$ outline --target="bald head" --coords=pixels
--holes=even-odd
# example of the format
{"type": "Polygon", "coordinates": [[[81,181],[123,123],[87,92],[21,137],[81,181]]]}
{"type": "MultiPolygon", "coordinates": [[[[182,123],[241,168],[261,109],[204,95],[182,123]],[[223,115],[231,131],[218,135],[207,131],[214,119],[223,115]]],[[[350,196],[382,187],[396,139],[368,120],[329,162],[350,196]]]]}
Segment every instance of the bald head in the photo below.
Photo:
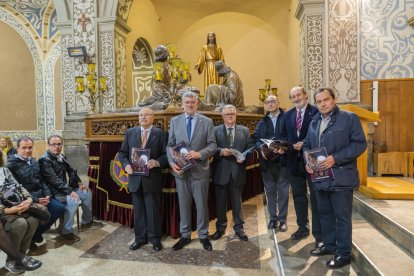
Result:
{"type": "Polygon", "coordinates": [[[139,112],[139,123],[144,129],[148,128],[152,126],[154,121],[154,113],[150,108],[144,107],[139,112]]]}
{"type": "Polygon", "coordinates": [[[292,102],[297,109],[301,109],[305,107],[308,102],[308,97],[307,93],[303,87],[297,86],[292,88],[289,94],[289,97],[292,102]]]}

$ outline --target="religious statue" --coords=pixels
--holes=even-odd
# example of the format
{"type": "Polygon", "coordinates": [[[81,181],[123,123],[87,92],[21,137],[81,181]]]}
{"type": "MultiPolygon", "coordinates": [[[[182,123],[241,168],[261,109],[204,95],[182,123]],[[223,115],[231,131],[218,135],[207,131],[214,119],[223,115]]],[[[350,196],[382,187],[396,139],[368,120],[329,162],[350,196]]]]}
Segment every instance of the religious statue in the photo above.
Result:
{"type": "Polygon", "coordinates": [[[215,64],[215,68],[217,71],[219,76],[222,77],[222,83],[218,85],[219,84],[212,84],[208,86],[205,97],[205,103],[208,105],[212,105],[216,107],[216,111],[220,111],[224,105],[231,104],[235,106],[239,109],[244,108],[244,103],[243,86],[238,74],[229,67],[222,61],[217,61],[215,64]]]}
{"type": "MultiPolygon", "coordinates": [[[[159,105],[166,105],[170,102],[171,96],[170,88],[171,80],[170,64],[168,59],[169,57],[169,53],[167,49],[164,45],[160,45],[155,48],[154,52],[155,56],[155,62],[162,63],[162,67],[160,71],[161,73],[160,79],[154,78],[153,86],[152,87],[152,92],[151,96],[144,101],[138,104],[140,106],[146,106],[151,105],[156,103],[159,105]]],[[[163,109],[166,107],[162,107],[159,109],[163,109]]]]}
{"type": "Polygon", "coordinates": [[[216,61],[224,61],[224,57],[221,49],[216,43],[216,38],[215,33],[211,32],[207,36],[207,45],[205,45],[201,48],[199,57],[197,63],[194,68],[200,75],[204,70],[204,89],[205,91],[210,84],[219,84],[219,77],[216,71],[215,64],[216,61]]]}

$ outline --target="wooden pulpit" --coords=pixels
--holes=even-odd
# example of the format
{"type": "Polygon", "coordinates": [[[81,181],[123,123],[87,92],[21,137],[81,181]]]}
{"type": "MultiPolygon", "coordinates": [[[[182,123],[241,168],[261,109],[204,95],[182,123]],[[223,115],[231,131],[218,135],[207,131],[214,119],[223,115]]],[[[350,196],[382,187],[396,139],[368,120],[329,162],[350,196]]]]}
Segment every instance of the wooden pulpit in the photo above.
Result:
{"type": "MultiPolygon", "coordinates": [[[[349,111],[355,113],[359,118],[361,122],[365,136],[367,137],[368,125],[369,122],[380,122],[379,113],[372,112],[352,104],[346,104],[339,107],[343,110],[349,111]]],[[[359,173],[360,177],[360,186],[367,186],[368,168],[368,154],[366,149],[365,152],[358,158],[357,163],[359,173]]]]}

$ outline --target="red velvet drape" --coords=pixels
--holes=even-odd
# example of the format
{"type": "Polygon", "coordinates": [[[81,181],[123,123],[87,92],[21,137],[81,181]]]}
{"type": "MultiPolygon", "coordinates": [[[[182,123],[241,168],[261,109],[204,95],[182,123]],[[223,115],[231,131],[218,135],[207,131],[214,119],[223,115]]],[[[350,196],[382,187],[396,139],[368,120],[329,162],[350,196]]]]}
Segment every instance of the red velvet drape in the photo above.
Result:
{"type": "MultiPolygon", "coordinates": [[[[131,204],[131,198],[128,192],[116,183],[111,176],[111,162],[119,150],[121,143],[117,142],[91,142],[89,148],[90,163],[88,173],[89,178],[94,197],[93,206],[93,213],[96,218],[116,222],[133,227],[133,212],[131,204]]],[[[178,197],[176,193],[174,177],[168,173],[164,173],[163,181],[162,204],[161,214],[163,218],[163,233],[177,239],[180,235],[179,230],[179,212],[178,197]]],[[[247,162],[248,166],[246,184],[243,191],[243,200],[246,200],[254,196],[263,192],[263,185],[258,164],[257,154],[254,154],[247,162]]],[[[210,219],[215,219],[214,187],[210,184],[209,195],[209,208],[210,219]]],[[[195,208],[193,205],[193,213],[195,216],[195,208]]],[[[193,224],[195,230],[195,218],[193,224]]]]}

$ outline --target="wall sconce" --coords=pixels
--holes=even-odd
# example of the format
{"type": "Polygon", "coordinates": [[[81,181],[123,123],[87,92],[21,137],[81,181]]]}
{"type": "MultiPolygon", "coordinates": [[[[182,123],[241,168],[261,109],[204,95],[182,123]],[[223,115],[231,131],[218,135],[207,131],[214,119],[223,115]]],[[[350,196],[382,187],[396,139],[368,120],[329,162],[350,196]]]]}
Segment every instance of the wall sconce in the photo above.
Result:
{"type": "MultiPolygon", "coordinates": [[[[88,69],[87,73],[83,76],[75,76],[76,86],[76,90],[79,95],[87,99],[90,103],[92,112],[95,113],[97,110],[97,101],[100,97],[102,98],[104,93],[107,92],[107,76],[98,76],[96,72],[96,63],[87,63],[87,67],[88,69]]],[[[102,112],[102,106],[100,105],[101,110],[102,112]]]]}

